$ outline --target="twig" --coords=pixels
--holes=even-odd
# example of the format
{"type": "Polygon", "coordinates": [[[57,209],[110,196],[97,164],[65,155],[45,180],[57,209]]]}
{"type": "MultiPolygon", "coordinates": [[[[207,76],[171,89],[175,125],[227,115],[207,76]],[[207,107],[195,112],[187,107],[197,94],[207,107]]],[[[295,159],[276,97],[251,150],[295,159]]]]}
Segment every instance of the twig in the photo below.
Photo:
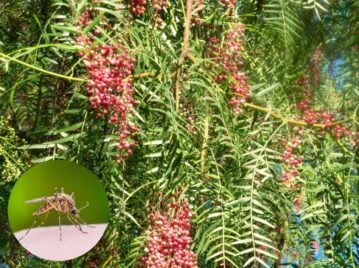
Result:
{"type": "Polygon", "coordinates": [[[205,170],[205,161],[207,146],[207,144],[209,136],[209,121],[210,117],[208,115],[205,117],[204,124],[204,130],[203,141],[201,151],[201,161],[200,159],[201,167],[201,175],[204,176],[205,170]]]}
{"type": "Polygon", "coordinates": [[[182,66],[186,57],[187,57],[189,48],[189,37],[190,33],[191,21],[193,5],[193,0],[187,0],[186,15],[185,23],[184,36],[182,50],[181,54],[179,58],[178,63],[176,74],[175,95],[176,108],[178,109],[179,108],[180,96],[180,79],[182,71],[182,66]]]}
{"type": "MultiPolygon", "coordinates": [[[[8,55],[1,53],[0,54],[0,60],[7,61],[11,61],[15,62],[24,66],[49,75],[53,76],[67,80],[69,80],[81,82],[88,82],[88,79],[84,78],[80,78],[69,76],[64,75],[46,70],[17,59],[8,55]]],[[[127,77],[131,78],[139,78],[152,77],[156,76],[156,72],[143,72],[145,73],[134,74],[127,77]]],[[[170,77],[174,77],[176,73],[172,73],[171,72],[170,77]]]]}
{"type": "Polygon", "coordinates": [[[324,128],[342,124],[343,123],[348,122],[353,120],[351,118],[335,122],[327,125],[325,124],[310,124],[304,121],[294,119],[285,117],[273,111],[272,111],[268,108],[255,105],[251,103],[244,103],[243,106],[250,109],[260,111],[268,114],[272,116],[273,117],[277,118],[286,123],[291,124],[305,126],[312,126],[316,128],[324,128]]]}
{"type": "Polygon", "coordinates": [[[81,82],[86,82],[87,80],[85,79],[68,76],[67,76],[60,74],[54,72],[48,71],[39,67],[29,64],[25,62],[9,56],[2,53],[0,53],[0,60],[6,60],[13,61],[26,67],[33,69],[37,71],[63,79],[76,81],[81,82]]]}
{"type": "Polygon", "coordinates": [[[128,78],[137,78],[152,77],[156,75],[156,73],[154,72],[146,72],[137,74],[129,75],[128,78]]]}

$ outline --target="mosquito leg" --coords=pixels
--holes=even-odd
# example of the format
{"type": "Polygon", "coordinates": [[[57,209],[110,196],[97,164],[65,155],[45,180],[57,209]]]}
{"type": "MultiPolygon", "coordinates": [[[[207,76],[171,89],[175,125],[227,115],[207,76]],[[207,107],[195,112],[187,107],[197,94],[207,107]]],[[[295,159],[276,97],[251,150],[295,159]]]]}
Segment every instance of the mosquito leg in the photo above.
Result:
{"type": "Polygon", "coordinates": [[[74,224],[77,229],[83,233],[86,233],[87,235],[87,232],[83,231],[80,224],[73,219],[67,214],[68,219],[74,224]]]}
{"type": "Polygon", "coordinates": [[[37,222],[38,219],[40,215],[41,214],[37,214],[36,217],[31,226],[27,231],[19,240],[19,241],[23,239],[31,230],[37,222]]]}
{"type": "Polygon", "coordinates": [[[92,226],[88,224],[83,220],[79,217],[81,216],[77,216],[78,220],[82,223],[91,228],[95,228],[95,226],[92,226]]]}
{"type": "Polygon", "coordinates": [[[61,221],[61,216],[59,212],[58,213],[59,224],[60,236],[60,241],[62,241],[62,236],[61,221]]]}
{"type": "Polygon", "coordinates": [[[45,217],[41,223],[41,225],[45,225],[43,224],[45,223],[48,216],[50,212],[51,211],[48,211],[45,216],[45,217]]]}
{"type": "Polygon", "coordinates": [[[87,204],[82,207],[78,209],[78,212],[82,212],[80,211],[82,210],[89,206],[89,202],[87,202],[85,203],[87,204]]]}
{"type": "MultiPolygon", "coordinates": [[[[92,226],[88,224],[83,220],[82,220],[78,214],[76,215],[78,216],[76,216],[79,221],[83,224],[84,224],[91,228],[95,228],[95,226],[92,226]]],[[[89,206],[89,202],[86,202],[86,205],[85,205],[79,209],[78,208],[78,212],[79,212],[85,208],[89,206]]]]}
{"type": "MultiPolygon", "coordinates": [[[[38,210],[33,213],[33,216],[35,216],[35,219],[30,227],[27,231],[19,240],[19,241],[23,239],[31,230],[34,227],[38,220],[40,215],[41,215],[46,212],[47,213],[42,223],[41,222],[41,226],[46,220],[50,210],[55,207],[52,204],[47,197],[42,197],[44,198],[36,199],[36,202],[41,202],[45,201],[48,203],[43,205],[38,209],[38,210]]],[[[26,202],[29,203],[33,203],[31,202],[35,200],[30,200],[26,202]]]]}
{"type": "Polygon", "coordinates": [[[81,232],[86,234],[89,232],[84,231],[79,223],[76,224],[76,225],[79,231],[81,231],[81,232]]]}
{"type": "Polygon", "coordinates": [[[88,233],[84,231],[83,230],[80,224],[78,223],[80,222],[76,222],[77,225],[80,231],[84,233],[88,233]]]}

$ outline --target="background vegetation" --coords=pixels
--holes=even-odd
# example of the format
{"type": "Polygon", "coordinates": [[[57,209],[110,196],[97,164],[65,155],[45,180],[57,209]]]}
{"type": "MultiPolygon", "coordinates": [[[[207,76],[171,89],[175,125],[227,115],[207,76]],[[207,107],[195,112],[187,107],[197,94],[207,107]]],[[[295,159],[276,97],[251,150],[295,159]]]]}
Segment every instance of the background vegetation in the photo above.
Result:
{"type": "Polygon", "coordinates": [[[138,267],[145,250],[150,213],[162,197],[186,200],[195,214],[191,219],[192,249],[196,254],[199,267],[359,267],[359,216],[358,134],[359,56],[359,0],[330,0],[167,1],[138,1],[10,0],[0,2],[0,169],[1,175],[0,216],[0,266],[11,267],[138,267]],[[83,165],[100,177],[110,199],[110,225],[104,237],[92,251],[82,257],[64,264],[41,260],[22,249],[11,233],[6,216],[8,197],[17,177],[30,166],[51,159],[66,159],[83,165]],[[108,122],[109,115],[96,116],[98,112],[90,103],[86,85],[92,78],[82,55],[99,45],[122,44],[122,52],[137,59],[131,74],[125,78],[133,81],[135,104],[127,110],[133,123],[141,128],[132,140],[137,143],[128,158],[114,156],[118,153],[117,127],[108,122]],[[225,80],[219,83],[216,77],[223,68],[223,54],[210,55],[210,44],[229,54],[247,80],[248,95],[233,93],[233,78],[228,70],[224,72],[225,80]],[[228,33],[238,25],[245,25],[245,32],[236,39],[240,45],[235,58],[228,46],[228,33]],[[88,36],[96,31],[92,45],[86,48],[75,40],[80,36],[88,36]],[[233,96],[244,101],[238,114],[234,112],[230,101],[233,96]],[[78,23],[86,10],[91,12],[90,24],[78,23]],[[144,3],[145,13],[133,8],[144,3]],[[213,45],[211,37],[217,37],[220,41],[213,45]],[[155,8],[166,4],[164,9],[155,8]]]}

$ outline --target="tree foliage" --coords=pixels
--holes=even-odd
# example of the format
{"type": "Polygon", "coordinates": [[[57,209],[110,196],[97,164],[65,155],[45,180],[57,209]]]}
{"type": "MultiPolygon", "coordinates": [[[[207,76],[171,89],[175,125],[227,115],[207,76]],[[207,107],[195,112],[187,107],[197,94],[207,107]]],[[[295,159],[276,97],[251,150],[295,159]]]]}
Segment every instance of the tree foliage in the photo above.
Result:
{"type": "MultiPolygon", "coordinates": [[[[122,1],[52,0],[11,1],[0,2],[0,129],[1,213],[5,216],[7,199],[16,177],[31,164],[57,159],[67,159],[87,167],[99,176],[107,191],[111,209],[110,224],[103,239],[91,252],[67,264],[76,266],[123,267],[138,267],[145,253],[152,208],[164,197],[187,203],[195,214],[191,220],[192,249],[200,267],[359,267],[359,231],[358,119],[359,0],[330,0],[172,1],[151,0],[147,3],[137,0],[122,1]],[[118,126],[123,121],[111,121],[110,117],[116,113],[112,110],[99,116],[98,107],[94,107],[88,88],[93,78],[89,75],[88,52],[118,46],[136,60],[132,73],[125,76],[123,81],[132,81],[135,102],[126,108],[126,119],[141,129],[130,140],[135,144],[128,157],[117,157],[120,140],[118,126]],[[236,35],[235,43],[229,43],[231,31],[240,24],[245,33],[236,35]],[[79,37],[91,38],[87,46],[78,41],[79,37]],[[91,17],[83,24],[86,12],[91,17]],[[239,102],[240,112],[232,104],[239,102]]],[[[12,235],[5,217],[1,216],[0,263],[11,267],[34,266],[62,266],[58,263],[47,262],[25,252],[12,235]]]]}

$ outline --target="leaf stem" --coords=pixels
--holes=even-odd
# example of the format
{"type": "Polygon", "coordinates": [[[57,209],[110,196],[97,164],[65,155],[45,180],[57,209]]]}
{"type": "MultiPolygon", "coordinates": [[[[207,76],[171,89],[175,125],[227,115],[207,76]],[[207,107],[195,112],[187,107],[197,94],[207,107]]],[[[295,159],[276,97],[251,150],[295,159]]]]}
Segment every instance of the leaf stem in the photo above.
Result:
{"type": "Polygon", "coordinates": [[[87,82],[87,79],[78,78],[69,76],[67,76],[57,73],[49,71],[46,70],[36,66],[17,59],[7,55],[0,52],[0,60],[6,61],[5,60],[13,61],[24,66],[49,75],[64,79],[69,80],[81,82],[87,82]]]}
{"type": "Polygon", "coordinates": [[[210,118],[209,115],[207,115],[204,120],[204,128],[203,141],[201,151],[201,158],[200,162],[201,168],[201,173],[204,178],[205,172],[205,160],[206,156],[207,144],[209,136],[209,122],[210,118]]]}
{"type": "Polygon", "coordinates": [[[283,122],[290,124],[298,125],[303,126],[312,126],[316,128],[320,128],[324,129],[324,128],[333,126],[352,121],[352,119],[350,118],[335,122],[327,125],[325,124],[310,124],[304,121],[286,117],[284,117],[268,108],[260,106],[250,103],[244,103],[243,106],[250,109],[255,110],[266,113],[274,117],[279,119],[283,122]]]}

